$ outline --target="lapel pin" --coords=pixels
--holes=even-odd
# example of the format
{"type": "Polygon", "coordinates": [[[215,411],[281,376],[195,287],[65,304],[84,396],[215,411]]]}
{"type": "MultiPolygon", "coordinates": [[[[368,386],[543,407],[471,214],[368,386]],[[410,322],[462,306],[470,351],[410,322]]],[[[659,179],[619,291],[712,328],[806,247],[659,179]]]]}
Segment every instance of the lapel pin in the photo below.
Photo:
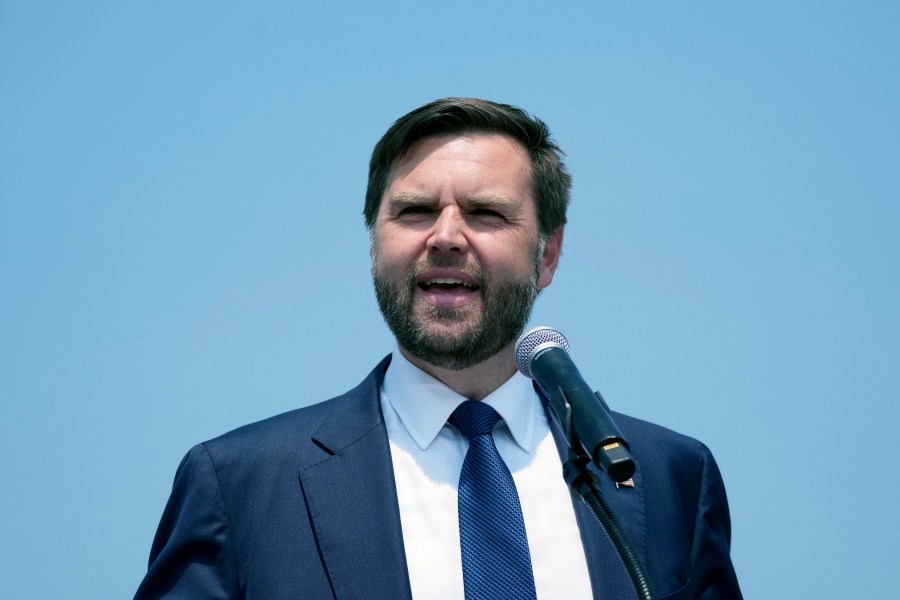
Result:
{"type": "Polygon", "coordinates": [[[616,488],[618,489],[622,487],[625,487],[634,488],[635,486],[633,479],[634,478],[630,478],[622,482],[615,482],[616,488]]]}

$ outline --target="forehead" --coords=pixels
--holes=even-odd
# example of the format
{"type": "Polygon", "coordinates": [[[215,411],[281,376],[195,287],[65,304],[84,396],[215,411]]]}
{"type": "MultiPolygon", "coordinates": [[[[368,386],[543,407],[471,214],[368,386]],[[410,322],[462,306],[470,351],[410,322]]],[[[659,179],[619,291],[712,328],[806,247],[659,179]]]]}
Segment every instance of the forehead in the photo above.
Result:
{"type": "Polygon", "coordinates": [[[418,186],[440,186],[452,183],[459,187],[502,186],[515,195],[531,198],[531,166],[528,152],[520,142],[512,137],[500,134],[467,132],[468,133],[429,136],[415,141],[403,156],[396,161],[390,172],[385,191],[386,196],[399,184],[418,186]]]}

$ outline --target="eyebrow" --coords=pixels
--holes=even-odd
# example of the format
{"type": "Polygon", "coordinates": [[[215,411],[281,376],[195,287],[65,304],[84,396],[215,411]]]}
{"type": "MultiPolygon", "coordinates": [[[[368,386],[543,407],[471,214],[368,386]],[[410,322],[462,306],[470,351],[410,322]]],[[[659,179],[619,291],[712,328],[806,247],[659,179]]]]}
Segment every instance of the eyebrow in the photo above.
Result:
{"type": "Polygon", "coordinates": [[[470,198],[466,198],[462,203],[467,207],[471,209],[486,208],[505,208],[507,211],[518,212],[523,204],[502,196],[489,196],[478,196],[470,198]]]}
{"type": "Polygon", "coordinates": [[[427,196],[411,193],[401,193],[391,197],[387,200],[390,207],[399,205],[402,206],[424,206],[435,205],[439,203],[439,199],[437,197],[427,196]]]}

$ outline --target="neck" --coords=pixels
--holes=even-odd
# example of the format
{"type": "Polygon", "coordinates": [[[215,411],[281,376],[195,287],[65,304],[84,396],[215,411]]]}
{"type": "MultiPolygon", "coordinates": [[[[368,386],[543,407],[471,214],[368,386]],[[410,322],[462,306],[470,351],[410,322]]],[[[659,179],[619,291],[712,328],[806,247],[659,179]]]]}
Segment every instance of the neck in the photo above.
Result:
{"type": "Polygon", "coordinates": [[[489,359],[465,369],[457,370],[444,369],[426,362],[414,356],[401,346],[400,350],[404,357],[417,367],[443,383],[461,395],[472,400],[481,400],[506,382],[516,371],[514,356],[514,343],[509,346],[489,359]]]}

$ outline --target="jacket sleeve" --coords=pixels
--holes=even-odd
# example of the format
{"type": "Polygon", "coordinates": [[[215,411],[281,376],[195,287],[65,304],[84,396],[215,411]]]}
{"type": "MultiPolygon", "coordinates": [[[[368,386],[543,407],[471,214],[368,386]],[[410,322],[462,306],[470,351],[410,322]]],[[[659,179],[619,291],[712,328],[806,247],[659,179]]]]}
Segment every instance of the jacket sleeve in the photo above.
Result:
{"type": "Polygon", "coordinates": [[[698,600],[741,600],[742,596],[730,556],[730,543],[731,533],[730,516],[725,489],[720,472],[712,455],[704,446],[701,485],[697,510],[692,551],[692,562],[693,566],[691,579],[693,591],[692,597],[698,600]]]}
{"type": "Polygon", "coordinates": [[[176,599],[206,600],[239,598],[237,562],[216,469],[205,445],[195,446],[185,457],[177,469],[172,492],[165,509],[151,548],[148,571],[135,596],[135,600],[176,599]]]}

